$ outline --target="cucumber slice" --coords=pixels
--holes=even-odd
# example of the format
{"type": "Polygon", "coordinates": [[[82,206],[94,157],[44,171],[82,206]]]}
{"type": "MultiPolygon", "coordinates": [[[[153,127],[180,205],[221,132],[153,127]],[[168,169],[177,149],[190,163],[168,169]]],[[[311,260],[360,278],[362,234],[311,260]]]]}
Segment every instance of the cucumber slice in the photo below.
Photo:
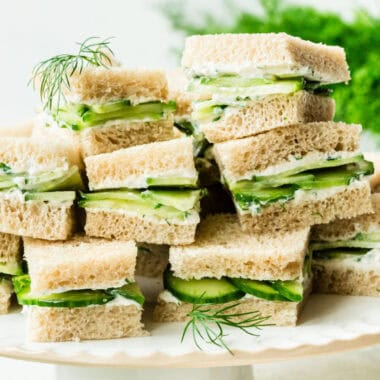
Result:
{"type": "Polygon", "coordinates": [[[146,182],[148,187],[197,187],[197,184],[198,180],[196,177],[192,178],[180,177],[158,177],[154,178],[147,178],[146,182]]]}
{"type": "Polygon", "coordinates": [[[313,250],[312,254],[313,260],[319,260],[346,259],[350,259],[354,258],[359,259],[363,256],[368,253],[369,249],[361,248],[338,248],[334,249],[318,250],[313,250]]]}
{"type": "Polygon", "coordinates": [[[274,94],[290,94],[303,89],[303,78],[273,80],[253,78],[247,78],[236,76],[221,76],[212,78],[204,77],[193,79],[188,86],[188,91],[206,95],[214,94],[233,97],[240,96],[238,97],[245,98],[256,99],[256,98],[274,94]]]}
{"type": "Polygon", "coordinates": [[[184,280],[174,276],[173,272],[170,270],[166,270],[164,274],[164,287],[168,290],[181,301],[196,304],[217,304],[224,303],[240,299],[245,294],[226,279],[216,279],[206,278],[198,280],[184,280]]]}
{"type": "Polygon", "coordinates": [[[335,248],[367,248],[369,249],[380,248],[380,241],[361,240],[357,240],[353,239],[351,240],[322,242],[313,242],[310,247],[314,250],[327,250],[335,248]]]}
{"type": "Polygon", "coordinates": [[[27,201],[32,201],[53,202],[72,202],[76,199],[76,195],[75,191],[52,191],[50,192],[28,192],[24,193],[24,200],[27,201]]]}
{"type": "Polygon", "coordinates": [[[182,211],[188,211],[192,209],[196,206],[200,199],[202,194],[202,190],[147,190],[141,193],[142,198],[151,200],[155,202],[166,206],[170,206],[182,211]]]}
{"type": "Polygon", "coordinates": [[[114,299],[113,295],[101,290],[74,290],[61,293],[58,293],[40,296],[33,296],[30,292],[30,279],[29,275],[25,275],[21,276],[13,277],[13,283],[19,304],[24,305],[32,305],[44,307],[85,307],[91,305],[102,305],[114,299]]]}
{"type": "Polygon", "coordinates": [[[199,108],[194,110],[191,115],[192,119],[197,122],[201,123],[212,122],[217,121],[223,116],[225,108],[227,108],[227,105],[211,105],[211,106],[199,108]]]}
{"type": "Polygon", "coordinates": [[[246,293],[250,294],[256,297],[272,301],[288,301],[288,299],[283,296],[278,290],[274,289],[271,282],[267,281],[260,281],[247,279],[237,278],[231,278],[230,281],[238,288],[242,291],[246,293]]]}
{"type": "Polygon", "coordinates": [[[294,302],[298,302],[302,301],[303,297],[303,288],[302,284],[298,281],[273,281],[272,284],[273,288],[277,290],[281,295],[289,300],[294,302]]]}
{"type": "Polygon", "coordinates": [[[135,301],[141,305],[143,305],[145,301],[145,298],[140,289],[136,283],[130,283],[128,284],[127,284],[122,287],[108,290],[109,293],[115,296],[119,295],[125,298],[135,301]]]}
{"type": "Polygon", "coordinates": [[[166,103],[158,102],[150,102],[132,105],[127,101],[120,101],[107,104],[86,106],[88,105],[68,105],[58,111],[55,115],[56,120],[64,126],[76,130],[80,130],[97,125],[104,124],[107,120],[151,121],[160,120],[166,118],[168,114],[175,111],[177,104],[173,101],[166,103]]]}
{"type": "Polygon", "coordinates": [[[112,191],[101,191],[97,192],[87,193],[80,192],[80,195],[83,200],[90,201],[114,200],[137,201],[141,201],[141,192],[137,190],[114,190],[112,191]]]}
{"type": "Polygon", "coordinates": [[[15,275],[19,275],[23,274],[21,263],[17,262],[0,262],[0,273],[2,274],[15,275]]]}

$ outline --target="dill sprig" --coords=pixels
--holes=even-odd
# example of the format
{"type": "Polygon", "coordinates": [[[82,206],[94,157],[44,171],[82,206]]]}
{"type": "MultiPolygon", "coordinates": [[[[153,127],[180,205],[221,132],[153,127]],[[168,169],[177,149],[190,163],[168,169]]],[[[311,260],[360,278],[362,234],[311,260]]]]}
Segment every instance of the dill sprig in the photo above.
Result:
{"type": "Polygon", "coordinates": [[[262,317],[258,311],[252,311],[241,313],[234,313],[233,309],[237,307],[240,302],[224,306],[219,309],[212,308],[210,305],[194,304],[192,309],[187,315],[190,319],[185,326],[181,339],[182,343],[188,331],[191,330],[192,336],[197,349],[202,350],[200,339],[207,344],[213,344],[221,348],[226,349],[229,353],[233,355],[233,353],[226,343],[224,339],[228,334],[224,333],[223,326],[228,326],[236,328],[252,336],[259,336],[259,334],[248,330],[253,328],[260,331],[262,327],[271,325],[263,323],[270,317],[262,317]]]}
{"type": "Polygon", "coordinates": [[[81,73],[85,67],[90,65],[94,66],[107,68],[111,66],[112,62],[111,58],[114,54],[109,45],[112,37],[101,40],[99,37],[89,37],[79,44],[79,49],[77,54],[62,54],[54,56],[39,63],[33,68],[31,82],[36,89],[38,82],[40,98],[44,105],[44,109],[48,109],[49,111],[56,110],[59,112],[59,108],[62,100],[66,101],[63,91],[64,88],[70,90],[70,77],[77,73],[81,73]]]}

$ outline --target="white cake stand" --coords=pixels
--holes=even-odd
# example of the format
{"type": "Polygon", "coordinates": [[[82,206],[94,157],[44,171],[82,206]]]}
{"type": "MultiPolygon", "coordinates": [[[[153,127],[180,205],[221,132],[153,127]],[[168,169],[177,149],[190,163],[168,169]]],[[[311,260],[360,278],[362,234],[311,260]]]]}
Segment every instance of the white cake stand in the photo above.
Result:
{"type": "Polygon", "coordinates": [[[313,295],[304,310],[299,326],[291,328],[268,327],[263,329],[259,337],[254,337],[232,330],[226,330],[229,334],[226,340],[234,355],[213,346],[205,346],[203,351],[198,351],[189,335],[183,343],[179,343],[183,324],[155,324],[148,320],[146,326],[152,332],[150,337],[100,341],[53,343],[29,343],[25,341],[24,331],[25,315],[15,313],[0,317],[0,356],[18,359],[52,363],[56,365],[56,380],[99,380],[117,380],[121,379],[146,380],[174,379],[219,380],[253,380],[252,365],[341,352],[380,344],[380,298],[368,297],[348,297],[313,295]]]}

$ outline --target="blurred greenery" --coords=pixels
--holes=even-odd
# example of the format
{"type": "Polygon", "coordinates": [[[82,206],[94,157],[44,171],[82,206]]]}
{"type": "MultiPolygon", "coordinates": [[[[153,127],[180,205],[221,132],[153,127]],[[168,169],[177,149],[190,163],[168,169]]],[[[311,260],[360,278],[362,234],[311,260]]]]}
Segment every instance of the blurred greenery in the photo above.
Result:
{"type": "Polygon", "coordinates": [[[351,72],[352,79],[349,86],[342,84],[333,86],[334,90],[333,96],[336,101],[336,120],[343,120],[347,122],[361,123],[365,129],[380,134],[380,19],[373,16],[362,10],[355,10],[351,21],[344,20],[340,15],[329,12],[323,12],[309,6],[292,5],[281,0],[268,0],[252,1],[252,11],[244,9],[236,9],[231,1],[221,1],[221,5],[229,16],[228,20],[215,16],[211,10],[206,10],[201,14],[189,14],[182,0],[173,0],[166,3],[163,9],[174,30],[182,32],[186,35],[198,34],[231,33],[284,32],[312,41],[321,42],[331,45],[339,45],[345,48],[351,72]]]}

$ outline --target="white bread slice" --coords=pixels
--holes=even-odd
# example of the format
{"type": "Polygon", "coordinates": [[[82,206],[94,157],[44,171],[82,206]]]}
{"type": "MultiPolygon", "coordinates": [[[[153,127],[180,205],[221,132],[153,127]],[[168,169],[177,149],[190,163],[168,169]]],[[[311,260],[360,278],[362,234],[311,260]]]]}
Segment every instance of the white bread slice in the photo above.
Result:
{"type": "Polygon", "coordinates": [[[0,232],[22,236],[51,240],[65,240],[71,235],[76,226],[76,222],[74,218],[73,202],[60,203],[36,201],[23,201],[18,194],[10,193],[0,197],[0,232]]]}
{"type": "Polygon", "coordinates": [[[174,114],[176,118],[180,119],[186,117],[190,115],[192,111],[192,102],[195,100],[206,100],[208,96],[198,94],[191,92],[185,91],[188,84],[188,80],[185,74],[181,68],[175,68],[177,69],[167,70],[166,75],[168,83],[168,99],[176,101],[177,106],[176,110],[174,114]]]}
{"type": "Polygon", "coordinates": [[[156,121],[144,122],[130,122],[123,120],[118,120],[108,121],[103,125],[85,129],[79,133],[80,139],[81,150],[83,157],[112,152],[116,150],[149,143],[157,141],[164,141],[176,138],[176,131],[173,125],[173,118],[169,117],[168,119],[156,121]]]}
{"type": "MultiPolygon", "coordinates": [[[[304,297],[302,302],[269,301],[254,297],[250,297],[224,304],[206,305],[207,309],[213,309],[217,310],[230,305],[238,303],[239,305],[229,311],[237,314],[258,311],[262,317],[269,317],[265,323],[272,324],[276,326],[295,326],[302,309],[307,301],[311,288],[311,282],[304,290],[304,297]]],[[[155,321],[162,322],[184,322],[188,320],[187,314],[193,309],[193,304],[181,302],[180,303],[170,302],[164,302],[159,296],[157,305],[154,310],[153,317],[155,321]]],[[[247,317],[245,315],[239,318],[240,320],[247,317]]]]}
{"type": "Polygon", "coordinates": [[[378,267],[365,267],[357,263],[353,262],[348,263],[338,259],[334,260],[322,260],[313,260],[312,268],[313,272],[314,280],[313,288],[315,292],[321,293],[358,296],[380,296],[380,272],[378,267]]]}
{"type": "Polygon", "coordinates": [[[21,240],[19,236],[12,235],[10,234],[0,233],[0,263],[10,263],[10,262],[14,263],[19,261],[21,257],[20,258],[21,248],[21,240]]]}
{"type": "Polygon", "coordinates": [[[60,141],[55,141],[38,138],[10,137],[0,137],[0,162],[9,165],[14,172],[21,172],[31,170],[35,172],[51,170],[61,168],[67,168],[73,165],[80,165],[78,154],[67,144],[60,141]]]}
{"type": "Polygon", "coordinates": [[[52,342],[109,339],[128,337],[146,336],[147,334],[141,321],[142,309],[132,304],[123,306],[105,306],[107,305],[71,308],[57,308],[32,306],[27,309],[27,338],[32,341],[37,342],[52,342]]]}
{"type": "Polygon", "coordinates": [[[282,33],[268,33],[266,34],[231,34],[199,35],[190,36],[186,40],[182,60],[182,67],[191,69],[191,74],[208,75],[218,73],[235,73],[242,74],[246,73],[256,77],[264,75],[303,76],[311,80],[316,80],[325,83],[349,82],[350,77],[344,49],[337,46],[327,46],[323,44],[307,41],[282,33]]]}
{"type": "Polygon", "coordinates": [[[34,120],[32,119],[30,120],[26,120],[22,122],[18,123],[14,125],[1,125],[0,128],[0,137],[30,137],[32,134],[34,126],[34,120]]]}
{"type": "Polygon", "coordinates": [[[364,155],[365,159],[374,163],[374,173],[371,177],[370,180],[371,188],[373,192],[380,192],[380,153],[376,152],[365,152],[364,155]]]}
{"type": "Polygon", "coordinates": [[[13,291],[13,288],[11,283],[9,280],[3,279],[0,278],[0,315],[8,313],[11,303],[11,299],[13,291]]]}
{"type": "Polygon", "coordinates": [[[141,145],[119,150],[114,152],[88,157],[85,160],[86,171],[89,182],[89,190],[128,188],[147,188],[146,178],[167,177],[176,177],[197,178],[193,155],[193,142],[192,138],[183,137],[175,140],[164,141],[141,145]]]}
{"type": "Polygon", "coordinates": [[[117,210],[110,210],[92,209],[88,208],[86,211],[86,219],[85,230],[86,234],[90,236],[121,240],[134,240],[138,242],[142,242],[154,244],[164,244],[168,245],[181,244],[190,244],[194,241],[196,228],[199,222],[199,216],[195,215],[186,222],[167,221],[141,215],[124,212],[117,210]]]}
{"type": "Polygon", "coordinates": [[[310,153],[331,155],[340,152],[356,152],[359,148],[361,125],[347,124],[340,122],[318,122],[313,123],[294,125],[283,128],[274,129],[258,135],[237,140],[233,140],[221,143],[215,144],[213,149],[215,158],[223,175],[230,181],[234,181],[245,178],[250,178],[251,175],[258,173],[274,165],[286,163],[297,157],[303,157],[310,153]]]}
{"type": "Polygon", "coordinates": [[[261,280],[291,280],[302,275],[304,258],[308,248],[309,228],[287,233],[253,235],[244,233],[241,229],[236,214],[217,214],[207,216],[200,224],[197,231],[195,243],[185,246],[170,246],[169,261],[175,275],[184,279],[200,279],[205,277],[220,278],[224,276],[229,277],[240,277],[261,280]]]}
{"type": "Polygon", "coordinates": [[[103,67],[89,67],[84,69],[81,73],[77,73],[70,77],[70,90],[65,92],[68,100],[77,103],[93,104],[96,103],[104,103],[124,99],[128,99],[134,104],[152,101],[168,101],[168,92],[167,83],[164,71],[159,70],[135,69],[120,67],[105,68],[103,67]]]}
{"type": "Polygon", "coordinates": [[[169,250],[169,246],[165,245],[148,244],[144,243],[138,243],[138,251],[136,263],[136,270],[135,272],[137,276],[143,276],[152,278],[161,276],[166,268],[168,263],[169,250]]]}
{"type": "Polygon", "coordinates": [[[317,241],[325,241],[348,240],[354,238],[359,232],[369,232],[380,231],[380,193],[375,193],[370,196],[374,213],[372,213],[361,215],[350,219],[336,220],[328,224],[322,224],[313,226],[312,231],[312,240],[317,241]]]}
{"type": "Polygon", "coordinates": [[[239,220],[243,230],[252,233],[267,233],[273,231],[289,231],[311,225],[328,223],[336,219],[343,219],[356,217],[356,216],[373,212],[371,201],[371,196],[369,182],[365,180],[355,182],[348,186],[327,189],[325,195],[321,192],[315,192],[315,197],[310,193],[310,197],[296,199],[283,203],[277,202],[263,208],[261,212],[256,215],[248,213],[243,214],[239,213],[239,220]]]}
{"type": "Polygon", "coordinates": [[[31,293],[36,294],[47,294],[79,289],[104,289],[121,287],[128,281],[133,282],[136,262],[137,250],[135,243],[131,241],[113,241],[76,235],[69,240],[53,242],[28,238],[24,239],[24,252],[28,265],[28,270],[31,277],[31,293]]]}
{"type": "Polygon", "coordinates": [[[285,127],[296,124],[325,121],[332,121],[335,111],[335,103],[333,99],[323,96],[314,95],[306,91],[299,91],[291,95],[278,95],[270,96],[254,101],[247,102],[246,107],[228,107],[219,120],[207,123],[200,123],[200,128],[210,142],[215,143],[241,138],[258,134],[276,128],[285,127]]]}

